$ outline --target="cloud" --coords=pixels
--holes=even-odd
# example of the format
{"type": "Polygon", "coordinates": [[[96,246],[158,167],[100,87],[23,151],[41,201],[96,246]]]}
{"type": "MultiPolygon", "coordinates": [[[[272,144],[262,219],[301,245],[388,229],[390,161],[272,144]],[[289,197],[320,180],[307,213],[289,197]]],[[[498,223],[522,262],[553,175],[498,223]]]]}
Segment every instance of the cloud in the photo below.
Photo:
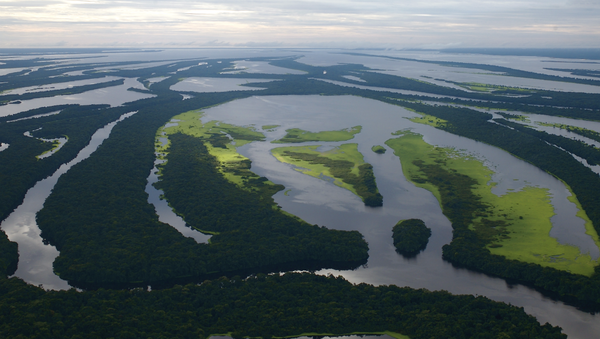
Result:
{"type": "Polygon", "coordinates": [[[600,42],[600,24],[597,19],[600,6],[598,0],[548,0],[543,2],[536,0],[511,1],[471,0],[434,0],[426,2],[381,0],[377,1],[345,0],[311,1],[307,0],[287,1],[256,0],[252,1],[226,0],[193,1],[189,0],[164,1],[130,0],[36,0],[8,1],[0,0],[0,48],[4,41],[22,41],[24,45],[64,41],[68,45],[99,45],[114,43],[137,46],[143,41],[149,45],[193,45],[195,41],[205,41],[216,46],[275,46],[302,46],[344,42],[354,46],[358,44],[387,46],[419,43],[435,45],[457,43],[493,46],[512,42],[513,47],[536,47],[520,45],[528,39],[546,47],[552,44],[563,46],[570,41],[580,44],[584,40],[589,47],[597,47],[600,42]]]}

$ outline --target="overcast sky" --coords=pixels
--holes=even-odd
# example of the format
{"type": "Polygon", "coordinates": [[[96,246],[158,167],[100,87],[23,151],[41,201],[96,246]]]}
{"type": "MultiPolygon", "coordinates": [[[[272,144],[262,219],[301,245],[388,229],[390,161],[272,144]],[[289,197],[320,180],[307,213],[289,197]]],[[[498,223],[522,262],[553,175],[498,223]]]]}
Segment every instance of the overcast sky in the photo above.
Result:
{"type": "Polygon", "coordinates": [[[600,47],[600,0],[489,0],[371,1],[349,0],[265,0],[247,1],[235,0],[203,1],[181,0],[177,1],[149,0],[0,0],[0,47],[254,47],[375,47],[398,48],[414,47],[425,48],[456,47],[600,47]]]}

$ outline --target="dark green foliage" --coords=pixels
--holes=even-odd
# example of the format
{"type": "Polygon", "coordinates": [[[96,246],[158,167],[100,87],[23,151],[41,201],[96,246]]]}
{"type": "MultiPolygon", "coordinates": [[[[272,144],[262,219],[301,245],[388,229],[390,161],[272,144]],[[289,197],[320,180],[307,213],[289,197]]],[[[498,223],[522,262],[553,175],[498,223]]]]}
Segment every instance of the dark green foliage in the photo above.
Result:
{"type": "Polygon", "coordinates": [[[380,145],[377,145],[372,147],[372,151],[379,154],[384,154],[386,152],[386,148],[380,145]]]}
{"type": "Polygon", "coordinates": [[[14,274],[17,268],[19,256],[17,243],[10,241],[7,236],[4,232],[0,232],[0,276],[5,276],[14,274]]]}
{"type": "Polygon", "coordinates": [[[371,164],[366,163],[359,166],[359,172],[358,176],[352,173],[351,170],[354,165],[352,162],[344,160],[334,160],[318,155],[299,152],[284,151],[283,155],[296,159],[299,159],[314,164],[321,164],[329,168],[332,175],[347,184],[352,185],[363,200],[366,206],[373,207],[382,206],[383,198],[378,191],[371,164]]]}
{"type": "MultiPolygon", "coordinates": [[[[584,159],[591,165],[596,165],[600,164],[600,150],[592,145],[589,145],[583,142],[571,139],[558,135],[550,134],[543,131],[539,131],[529,127],[503,119],[495,119],[495,121],[519,131],[533,136],[563,149],[584,159]]],[[[588,133],[586,134],[590,135],[593,133],[588,133]]]]}
{"type": "MultiPolygon", "coordinates": [[[[469,185],[455,174],[438,171],[430,173],[427,178],[440,189],[444,214],[448,216],[453,226],[453,242],[443,247],[443,257],[454,264],[532,286],[544,292],[584,307],[600,309],[600,274],[597,269],[591,278],[533,264],[516,261],[493,255],[485,247],[495,236],[501,236],[502,227],[496,229],[501,233],[490,234],[485,229],[473,231],[468,228],[468,221],[474,216],[485,214],[485,208],[470,191],[469,185]]],[[[447,125],[437,127],[450,132],[499,147],[564,180],[572,189],[596,229],[600,234],[600,200],[597,195],[600,190],[600,177],[580,163],[567,153],[530,134],[488,122],[490,115],[467,109],[442,106],[433,106],[406,102],[401,105],[449,121],[447,125]]],[[[423,171],[433,170],[435,166],[429,168],[420,166],[423,171]]]]}
{"type": "MultiPolygon", "coordinates": [[[[255,269],[282,264],[309,262],[320,267],[341,266],[351,264],[353,268],[367,260],[367,246],[359,232],[333,231],[303,223],[285,215],[275,209],[272,199],[243,190],[225,180],[216,169],[216,164],[200,141],[184,136],[174,136],[161,187],[177,211],[185,216],[190,224],[200,229],[222,232],[211,239],[211,245],[201,244],[183,236],[170,226],[160,223],[144,191],[148,174],[154,160],[154,132],[174,114],[159,107],[146,108],[115,126],[111,135],[91,157],[74,167],[60,179],[38,216],[38,222],[43,236],[61,252],[54,265],[55,270],[72,283],[81,285],[151,283],[180,278],[204,276],[211,273],[255,269]]],[[[170,101],[170,107],[176,106],[178,101],[170,101]]]]}
{"type": "MultiPolygon", "coordinates": [[[[114,108],[108,108],[104,105],[93,105],[87,106],[69,105],[45,109],[34,110],[36,114],[41,114],[60,110],[60,114],[56,115],[7,123],[0,123],[0,142],[10,143],[10,148],[0,153],[0,187],[4,187],[0,196],[0,220],[5,218],[20,204],[28,189],[38,181],[50,176],[63,164],[75,158],[77,154],[90,140],[94,132],[123,114],[132,110],[124,107],[114,108]],[[68,142],[55,154],[48,158],[39,160],[35,157],[52,148],[52,144],[24,136],[23,132],[34,131],[32,136],[44,138],[55,138],[68,136],[68,142]]],[[[27,112],[20,116],[27,117],[27,112]]]]}
{"type": "Polygon", "coordinates": [[[116,86],[124,84],[124,79],[119,79],[95,84],[79,86],[71,88],[57,90],[43,91],[30,93],[20,94],[10,95],[12,94],[4,95],[0,95],[0,102],[10,101],[25,100],[48,97],[51,97],[59,95],[68,95],[77,94],[85,92],[92,90],[116,86]]]}
{"type": "Polygon", "coordinates": [[[427,227],[423,221],[419,219],[410,219],[406,220],[403,220],[397,223],[393,228],[393,239],[396,250],[399,253],[406,256],[414,256],[426,248],[429,238],[431,235],[431,229],[427,227]]]}
{"type": "Polygon", "coordinates": [[[16,279],[0,278],[0,337],[9,338],[205,338],[212,334],[233,332],[234,337],[280,337],[297,335],[308,332],[344,334],[354,332],[377,332],[389,330],[407,335],[412,339],[447,338],[530,338],[559,339],[566,338],[559,328],[547,324],[542,326],[522,309],[487,299],[468,295],[454,296],[444,291],[436,292],[391,286],[354,285],[340,277],[288,273],[284,275],[259,275],[243,280],[238,277],[231,279],[222,278],[197,285],[178,286],[162,290],[100,290],[87,292],[66,291],[46,292],[16,279]]]}

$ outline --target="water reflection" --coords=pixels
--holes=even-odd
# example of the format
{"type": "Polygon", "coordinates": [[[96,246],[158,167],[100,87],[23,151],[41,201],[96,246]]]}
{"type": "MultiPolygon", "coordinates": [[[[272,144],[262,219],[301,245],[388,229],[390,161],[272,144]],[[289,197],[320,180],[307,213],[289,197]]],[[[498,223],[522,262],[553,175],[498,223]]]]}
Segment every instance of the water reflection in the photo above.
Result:
{"type": "Polygon", "coordinates": [[[126,90],[131,87],[145,89],[135,78],[126,78],[123,85],[109,87],[93,90],[78,94],[70,95],[65,95],[27,100],[23,101],[19,104],[6,105],[0,106],[0,116],[7,116],[33,109],[44,107],[67,104],[80,104],[84,105],[99,104],[108,104],[112,106],[118,106],[124,104],[122,103],[153,97],[154,95],[130,91],[126,90]]]}
{"type": "Polygon", "coordinates": [[[183,80],[172,86],[170,89],[176,91],[180,91],[187,92],[185,91],[196,92],[220,92],[233,91],[256,90],[261,90],[265,88],[239,86],[239,85],[250,83],[272,82],[277,80],[268,79],[224,78],[205,78],[191,77],[183,80]]]}
{"type": "Polygon", "coordinates": [[[579,239],[568,238],[574,234],[586,237],[583,221],[576,216],[576,207],[566,199],[569,193],[561,182],[535,167],[497,148],[437,130],[432,127],[413,123],[405,118],[415,114],[396,106],[358,97],[280,96],[276,97],[254,97],[235,101],[207,109],[202,122],[216,120],[238,125],[261,125],[278,124],[282,126],[274,131],[264,131],[268,141],[282,138],[287,128],[299,128],[312,131],[333,130],[359,125],[363,126],[362,132],[349,141],[334,143],[306,143],[332,146],[355,141],[366,162],[372,164],[380,192],[384,196],[383,208],[366,208],[359,197],[340,187],[295,171],[292,166],[278,162],[270,153],[270,149],[287,145],[255,142],[239,148],[240,153],[252,160],[252,171],[286,186],[286,190],[274,195],[275,201],[285,210],[313,224],[324,225],[332,229],[357,230],[362,233],[369,244],[369,260],[367,265],[354,271],[321,270],[317,273],[340,275],[355,283],[365,282],[376,285],[389,284],[434,290],[446,290],[455,294],[476,294],[524,307],[527,312],[537,317],[542,323],[547,322],[563,327],[570,336],[584,338],[595,338],[600,331],[600,322],[595,321],[596,316],[582,313],[571,307],[555,302],[524,286],[509,286],[504,280],[454,267],[441,259],[441,247],[452,240],[452,225],[442,213],[439,203],[430,192],[416,187],[404,178],[399,159],[389,150],[384,155],[371,152],[372,145],[382,145],[396,130],[410,128],[425,136],[425,141],[431,144],[463,150],[485,160],[485,164],[496,172],[491,179],[498,184],[493,193],[502,195],[510,189],[518,190],[531,184],[549,188],[557,215],[552,220],[555,229],[565,229],[555,236],[564,241],[577,243],[585,252],[594,250],[579,239]],[[413,259],[406,259],[396,253],[392,241],[392,228],[400,219],[421,218],[433,231],[426,250],[413,259]]]}
{"type": "Polygon", "coordinates": [[[117,120],[96,131],[92,137],[90,143],[79,152],[76,158],[63,165],[51,176],[38,182],[27,193],[22,204],[9,215],[2,223],[0,227],[7,235],[10,240],[18,243],[19,253],[19,259],[18,268],[14,275],[34,285],[41,285],[44,289],[61,290],[71,288],[66,282],[53,273],[53,262],[59,254],[55,247],[44,243],[40,235],[41,233],[36,221],[36,214],[41,210],[46,199],[50,194],[59,178],[73,166],[89,157],[109,135],[113,127],[122,120],[136,113],[132,112],[123,115],[117,120]]]}
{"type": "MultiPolygon", "coordinates": [[[[151,171],[147,180],[148,182],[145,190],[148,194],[148,202],[154,206],[156,212],[159,217],[159,221],[168,224],[178,230],[183,236],[193,238],[198,243],[207,243],[211,236],[212,235],[207,235],[188,227],[184,220],[173,211],[166,200],[162,199],[164,192],[152,186],[158,181],[158,170],[157,166],[165,162],[164,160],[156,159],[154,163],[154,167],[151,171]]],[[[165,140],[161,142],[167,142],[165,140]]]]}

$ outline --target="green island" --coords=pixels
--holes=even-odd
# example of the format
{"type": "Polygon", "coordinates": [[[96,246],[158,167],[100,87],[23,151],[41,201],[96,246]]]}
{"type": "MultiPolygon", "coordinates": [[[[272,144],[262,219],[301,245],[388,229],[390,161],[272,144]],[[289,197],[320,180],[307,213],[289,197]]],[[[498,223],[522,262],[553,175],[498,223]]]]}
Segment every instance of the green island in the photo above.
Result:
{"type": "Polygon", "coordinates": [[[274,131],[279,127],[281,126],[279,125],[264,125],[260,128],[262,128],[262,130],[272,132],[270,131],[274,131]]]}
{"type": "MultiPolygon", "coordinates": [[[[407,131],[404,136],[386,142],[400,158],[405,176],[415,184],[432,192],[440,202],[444,213],[452,222],[467,225],[485,245],[492,255],[499,255],[508,259],[535,264],[586,276],[593,275],[598,262],[591,259],[590,254],[581,254],[577,247],[561,244],[549,235],[552,226],[550,219],[554,214],[547,190],[529,186],[520,191],[507,193],[501,197],[492,193],[491,172],[481,161],[452,149],[437,147],[425,143],[420,135],[407,131]]],[[[594,233],[594,240],[599,244],[598,236],[594,233]]]]}
{"type": "Polygon", "coordinates": [[[326,142],[341,141],[346,141],[354,138],[354,135],[360,133],[362,129],[361,125],[335,131],[331,131],[311,132],[296,128],[286,130],[287,134],[282,138],[278,140],[272,141],[272,143],[298,143],[310,141],[322,141],[326,142]]]}
{"type": "Polygon", "coordinates": [[[356,143],[342,144],[328,151],[318,152],[319,145],[282,147],[272,149],[271,152],[279,161],[294,165],[294,169],[302,173],[324,180],[333,179],[334,184],[349,190],[361,198],[366,206],[375,207],[383,205],[383,198],[379,192],[377,187],[372,169],[372,165],[364,162],[363,156],[358,150],[356,143]]]}
{"type": "Polygon", "coordinates": [[[535,93],[536,91],[531,89],[515,87],[498,85],[486,84],[482,83],[470,82],[465,83],[451,82],[457,85],[470,90],[479,92],[500,93],[504,93],[508,92],[515,93],[513,92],[522,93],[535,93]]]}
{"type": "Polygon", "coordinates": [[[580,135],[591,139],[600,142],[600,133],[592,130],[580,127],[563,124],[556,123],[552,123],[536,122],[537,125],[558,128],[563,129],[580,135]]]}
{"type": "Polygon", "coordinates": [[[431,235],[431,229],[427,227],[423,221],[419,219],[408,219],[399,221],[393,228],[393,241],[397,252],[408,257],[414,256],[426,248],[428,242],[431,235]]]}
{"type": "Polygon", "coordinates": [[[508,120],[519,121],[526,122],[530,122],[529,118],[527,116],[519,114],[513,114],[502,112],[495,112],[508,120]]]}
{"type": "Polygon", "coordinates": [[[42,159],[46,154],[57,151],[57,149],[61,148],[68,140],[68,136],[63,136],[64,140],[64,142],[60,139],[59,138],[50,140],[43,140],[44,142],[48,142],[52,144],[52,149],[48,150],[41,154],[35,157],[38,159],[42,159]]]}
{"type": "Polygon", "coordinates": [[[372,151],[378,154],[383,154],[385,153],[387,149],[384,147],[380,145],[376,145],[371,148],[372,151]]]}

